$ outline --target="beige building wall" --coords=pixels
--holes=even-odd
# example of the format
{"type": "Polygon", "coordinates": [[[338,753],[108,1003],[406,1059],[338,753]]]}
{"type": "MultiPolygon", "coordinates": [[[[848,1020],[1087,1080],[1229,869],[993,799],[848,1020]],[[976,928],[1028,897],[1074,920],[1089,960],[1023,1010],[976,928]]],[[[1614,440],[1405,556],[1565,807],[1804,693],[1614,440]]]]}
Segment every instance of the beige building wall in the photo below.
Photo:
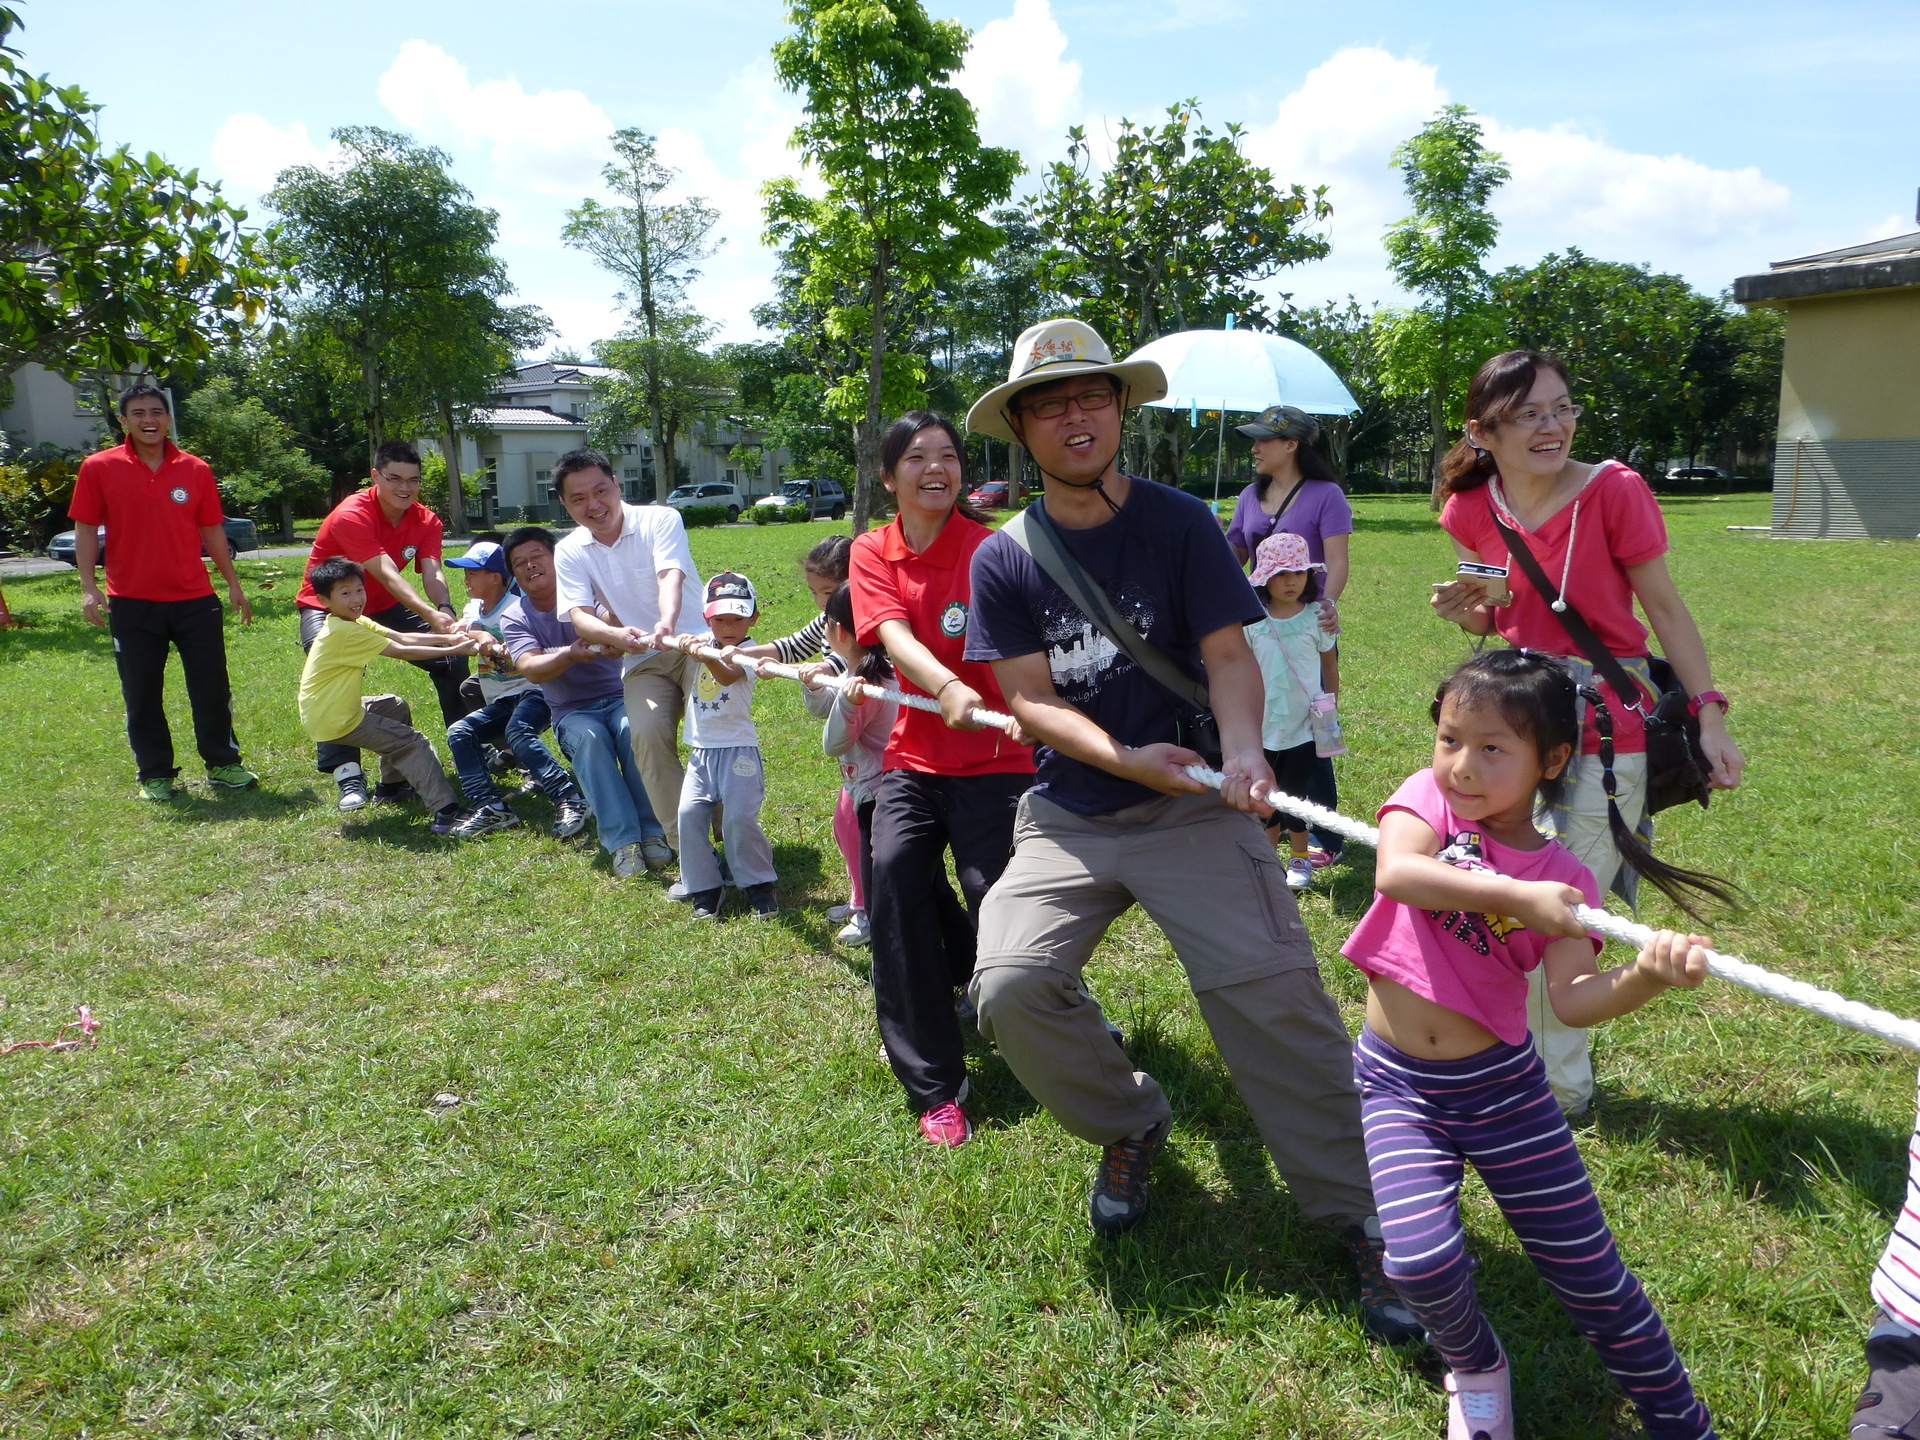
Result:
{"type": "Polygon", "coordinates": [[[1788,301],[1779,437],[1782,442],[1920,438],[1920,290],[1891,290],[1788,301]]]}

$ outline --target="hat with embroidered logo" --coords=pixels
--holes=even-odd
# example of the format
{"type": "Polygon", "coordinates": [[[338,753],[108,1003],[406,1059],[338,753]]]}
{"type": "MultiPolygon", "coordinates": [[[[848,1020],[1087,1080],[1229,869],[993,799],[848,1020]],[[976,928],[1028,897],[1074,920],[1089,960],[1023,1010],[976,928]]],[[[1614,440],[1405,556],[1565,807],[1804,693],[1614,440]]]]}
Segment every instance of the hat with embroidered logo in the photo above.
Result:
{"type": "Polygon", "coordinates": [[[1312,561],[1307,541],[1299,534],[1279,531],[1261,542],[1255,553],[1255,565],[1249,577],[1251,584],[1256,587],[1266,584],[1276,573],[1324,570],[1324,564],[1312,561]]]}
{"type": "Polygon", "coordinates": [[[1255,439],[1281,438],[1312,442],[1318,437],[1320,430],[1319,422],[1299,408],[1288,405],[1275,405],[1263,410],[1252,422],[1234,427],[1237,433],[1255,439]]]}
{"type": "Polygon", "coordinates": [[[1115,362],[1107,342],[1090,326],[1075,319],[1055,318],[1030,326],[1014,343],[1007,382],[987,392],[968,410],[966,430],[1011,443],[1020,443],[1011,426],[1011,402],[1024,389],[1075,376],[1112,375],[1121,383],[1123,409],[1165,397],[1168,382],[1157,361],[1115,362]]]}
{"type": "Polygon", "coordinates": [[[711,619],[718,615],[727,615],[750,619],[757,613],[757,595],[750,581],[739,572],[725,571],[712,576],[706,585],[703,618],[711,619]]]}
{"type": "Polygon", "coordinates": [[[512,575],[507,563],[505,553],[500,544],[490,541],[481,541],[473,544],[463,556],[446,559],[444,563],[448,566],[469,570],[488,570],[511,582],[512,575]]]}

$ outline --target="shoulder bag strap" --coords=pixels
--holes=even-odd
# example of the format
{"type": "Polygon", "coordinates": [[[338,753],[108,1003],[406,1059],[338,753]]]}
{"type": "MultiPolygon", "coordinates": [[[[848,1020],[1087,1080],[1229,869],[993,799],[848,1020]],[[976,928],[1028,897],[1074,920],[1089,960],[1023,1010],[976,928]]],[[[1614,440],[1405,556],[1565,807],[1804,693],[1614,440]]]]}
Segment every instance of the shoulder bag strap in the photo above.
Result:
{"type": "Polygon", "coordinates": [[[1208,688],[1191,678],[1163,652],[1149,643],[1115,608],[1103,588],[1084,570],[1061,542],[1044,514],[1044,501],[1038,500],[1007,522],[1000,531],[1012,539],[1090,620],[1094,627],[1160,685],[1202,710],[1211,709],[1208,688]]]}
{"type": "Polygon", "coordinates": [[[1270,518],[1263,540],[1277,533],[1280,521],[1305,485],[1309,477],[1302,476],[1287,493],[1280,506],[1270,518]]]}
{"type": "Polygon", "coordinates": [[[1504,538],[1511,558],[1515,560],[1598,675],[1603,677],[1624,703],[1632,704],[1628,696],[1639,697],[1646,691],[1608,650],[1577,610],[1563,598],[1545,573],[1522,536],[1501,519],[1489,495],[1489,507],[1495,524],[1504,538]]]}

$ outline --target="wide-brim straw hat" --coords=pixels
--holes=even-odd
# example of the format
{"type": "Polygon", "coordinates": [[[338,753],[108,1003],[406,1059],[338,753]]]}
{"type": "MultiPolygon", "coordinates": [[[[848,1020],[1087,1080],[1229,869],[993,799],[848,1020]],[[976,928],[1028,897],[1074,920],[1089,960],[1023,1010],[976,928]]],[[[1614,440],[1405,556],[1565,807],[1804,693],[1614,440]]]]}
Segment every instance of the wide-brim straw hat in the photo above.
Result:
{"type": "Polygon", "coordinates": [[[1165,397],[1168,385],[1162,367],[1155,361],[1115,362],[1106,341],[1090,326],[1078,320],[1056,317],[1027,328],[1014,345],[1007,381],[984,394],[970,409],[966,418],[966,430],[1013,444],[1021,443],[1011,427],[1008,404],[1021,390],[1074,376],[1114,374],[1124,388],[1121,397],[1123,409],[1165,397]]]}

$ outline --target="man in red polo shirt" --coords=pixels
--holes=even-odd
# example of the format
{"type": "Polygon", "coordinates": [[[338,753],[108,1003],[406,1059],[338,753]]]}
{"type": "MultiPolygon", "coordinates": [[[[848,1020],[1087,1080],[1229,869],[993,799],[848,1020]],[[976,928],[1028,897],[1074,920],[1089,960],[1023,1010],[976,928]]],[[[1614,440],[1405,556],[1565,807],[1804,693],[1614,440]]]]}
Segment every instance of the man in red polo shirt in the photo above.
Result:
{"type": "Polygon", "coordinates": [[[138,765],[141,799],[164,800],[173,794],[178,769],[164,705],[164,679],[169,646],[180,651],[199,753],[216,788],[244,789],[258,782],[242,765],[233,727],[221,608],[202,562],[202,547],[226,579],[232,608],[250,625],[251,609],[235,571],[215,478],[206,462],[169,442],[171,416],[164,392],[143,381],[129,388],[118,401],[125,442],[83,460],[68,511],[76,526],[76,556],[86,620],[110,629],[125,706],[128,737],[138,765]],[[102,524],[110,527],[113,538],[105,597],[97,586],[102,524]]]}
{"type": "MultiPolygon", "coordinates": [[[[422,468],[415,446],[404,441],[388,441],[377,449],[369,485],[336,506],[321,523],[305,569],[336,556],[362,564],[367,598],[365,616],[388,630],[417,633],[447,633],[457,618],[442,569],[442,522],[432,510],[417,501],[422,468]],[[410,563],[419,574],[425,597],[402,577],[410,563]]],[[[358,809],[368,799],[358,750],[326,742],[315,749],[318,769],[335,777],[342,809],[358,809]]],[[[470,671],[464,655],[414,663],[432,678],[446,725],[478,708],[459,689],[470,671]]],[[[297,598],[302,649],[308,650],[327,621],[327,606],[305,579],[297,598]]],[[[381,786],[372,793],[375,800],[404,799],[410,788],[400,784],[390,791],[381,786]]]]}

